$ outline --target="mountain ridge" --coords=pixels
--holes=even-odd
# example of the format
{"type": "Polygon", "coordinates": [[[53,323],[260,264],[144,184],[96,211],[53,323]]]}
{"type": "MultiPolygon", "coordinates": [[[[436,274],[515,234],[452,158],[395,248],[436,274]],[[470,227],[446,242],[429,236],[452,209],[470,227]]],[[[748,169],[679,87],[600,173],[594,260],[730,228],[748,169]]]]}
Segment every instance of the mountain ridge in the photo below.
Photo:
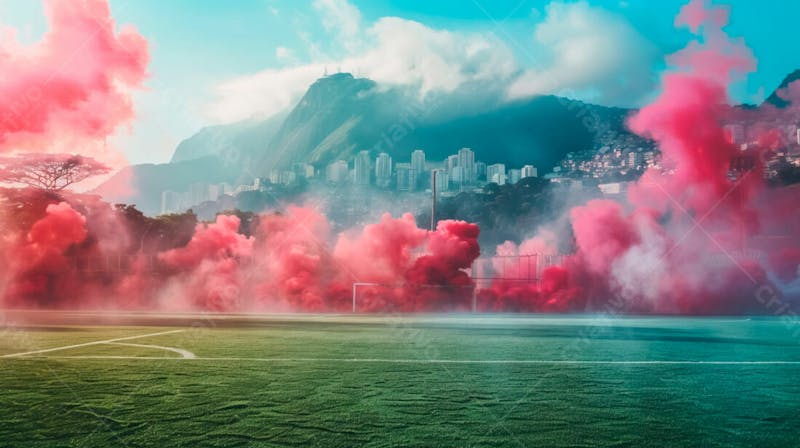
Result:
{"type": "MultiPolygon", "coordinates": [[[[625,119],[635,110],[602,106],[550,95],[543,95],[515,101],[505,101],[489,94],[481,98],[482,86],[476,86],[467,95],[456,92],[429,100],[400,89],[381,86],[371,80],[342,73],[318,79],[290,111],[264,120],[247,120],[231,124],[205,127],[179,144],[169,164],[155,165],[139,165],[127,168],[96,189],[100,194],[118,191],[128,177],[137,191],[133,197],[115,197],[120,201],[137,203],[148,213],[159,213],[160,193],[165,190],[184,191],[194,182],[250,182],[254,177],[267,176],[272,170],[289,168],[293,162],[313,163],[318,169],[335,160],[350,161],[359,150],[368,150],[375,156],[384,150],[397,162],[407,161],[413,149],[424,149],[429,160],[442,160],[462,147],[472,147],[478,160],[515,166],[532,163],[545,172],[560,161],[567,152],[595,148],[602,143],[605,134],[616,136],[632,135],[625,125],[625,119]],[[208,170],[205,175],[186,171],[208,170]]],[[[790,73],[763,104],[784,107],[788,102],[780,97],[779,91],[800,78],[800,70],[790,73]]]]}

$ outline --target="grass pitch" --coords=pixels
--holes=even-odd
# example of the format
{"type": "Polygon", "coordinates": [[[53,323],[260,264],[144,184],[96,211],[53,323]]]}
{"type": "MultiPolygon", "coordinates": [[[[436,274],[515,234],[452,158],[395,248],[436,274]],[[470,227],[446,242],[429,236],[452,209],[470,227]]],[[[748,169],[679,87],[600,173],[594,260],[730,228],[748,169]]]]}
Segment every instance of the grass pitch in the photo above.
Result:
{"type": "Polygon", "coordinates": [[[0,446],[164,446],[325,446],[499,446],[796,446],[800,428],[800,345],[794,329],[778,319],[716,319],[499,316],[282,316],[124,315],[68,313],[7,313],[0,343],[0,446]]]}

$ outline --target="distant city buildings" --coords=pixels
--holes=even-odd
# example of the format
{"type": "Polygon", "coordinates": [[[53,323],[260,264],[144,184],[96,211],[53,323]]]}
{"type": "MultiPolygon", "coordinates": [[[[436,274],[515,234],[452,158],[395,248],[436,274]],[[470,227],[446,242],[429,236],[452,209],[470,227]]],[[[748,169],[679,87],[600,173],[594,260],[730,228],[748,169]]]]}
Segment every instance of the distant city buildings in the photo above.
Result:
{"type": "Polygon", "coordinates": [[[458,184],[461,182],[461,173],[459,169],[458,162],[458,155],[454,154],[447,157],[445,164],[449,181],[458,184]]]}
{"type": "MultiPolygon", "coordinates": [[[[539,176],[537,168],[530,164],[517,168],[508,168],[502,163],[490,164],[477,160],[475,152],[470,148],[462,148],[441,161],[429,161],[424,150],[416,149],[410,153],[410,159],[396,162],[389,153],[381,152],[375,157],[367,150],[359,151],[352,160],[334,160],[318,172],[314,165],[300,162],[291,164],[289,169],[273,169],[264,178],[256,178],[253,183],[238,186],[194,184],[184,193],[166,191],[162,193],[162,213],[180,212],[209,201],[216,201],[224,195],[234,196],[251,191],[266,191],[275,186],[292,186],[304,182],[320,181],[336,185],[349,183],[358,187],[368,187],[372,185],[378,188],[387,189],[391,188],[401,192],[412,192],[431,188],[432,175],[435,175],[436,189],[440,192],[480,191],[481,185],[485,182],[501,185],[519,183],[522,179],[539,176]]],[[[626,155],[626,165],[646,165],[648,160],[645,154],[626,155]]],[[[570,167],[580,168],[581,155],[570,154],[564,164],[570,167]]],[[[622,157],[619,151],[614,151],[616,155],[622,157]]],[[[615,163],[603,163],[609,166],[615,163]]]]}
{"type": "Polygon", "coordinates": [[[538,177],[538,169],[532,165],[526,165],[522,167],[521,172],[521,178],[526,179],[524,178],[538,177]]]}
{"type": "MultiPolygon", "coordinates": [[[[436,190],[450,195],[465,191],[479,191],[484,183],[494,183],[498,185],[516,184],[528,178],[540,177],[539,169],[531,164],[515,167],[500,163],[489,164],[476,159],[476,153],[470,148],[462,148],[442,160],[429,161],[423,149],[414,149],[407,160],[393,160],[389,153],[381,152],[376,157],[367,150],[358,152],[352,160],[336,160],[319,170],[311,163],[294,163],[287,169],[273,169],[263,178],[256,178],[253,183],[235,187],[225,184],[191,184],[185,192],[163,191],[161,198],[161,213],[181,212],[209,201],[217,201],[223,196],[268,189],[274,186],[291,186],[303,181],[324,181],[330,184],[347,184],[367,188],[372,185],[384,189],[392,188],[402,192],[413,192],[434,187],[430,183],[434,175],[436,190]]],[[[601,137],[597,147],[568,153],[542,178],[572,189],[597,188],[605,196],[623,195],[627,190],[629,182],[634,181],[647,170],[656,170],[669,175],[670,169],[662,166],[661,155],[654,142],[632,136],[601,137]]],[[[730,162],[729,178],[734,180],[757,167],[763,167],[763,176],[768,179],[777,177],[788,166],[800,167],[800,129],[797,124],[764,121],[757,123],[732,122],[724,124],[723,130],[728,141],[741,150],[730,162]],[[780,134],[780,146],[769,159],[759,163],[756,147],[766,128],[780,134]]]]}
{"type": "Polygon", "coordinates": [[[396,163],[396,187],[398,191],[414,191],[417,183],[416,171],[412,167],[412,163],[396,163]]]}
{"type": "Polygon", "coordinates": [[[459,175],[459,181],[463,187],[463,185],[470,185],[474,184],[476,180],[475,157],[474,152],[469,148],[463,148],[458,151],[457,168],[459,175]]]}
{"type": "Polygon", "coordinates": [[[486,179],[487,170],[487,166],[485,162],[476,161],[475,165],[476,179],[478,181],[485,181],[486,179]]]}
{"type": "MultiPolygon", "coordinates": [[[[208,184],[196,183],[189,186],[189,191],[183,192],[176,192],[169,190],[163,191],[161,197],[161,214],[181,213],[197,205],[210,201],[216,201],[222,196],[228,194],[236,194],[238,189],[234,190],[231,186],[225,183],[217,184],[208,184]]],[[[252,185],[248,188],[257,188],[252,185]]]]}
{"type": "Polygon", "coordinates": [[[410,168],[415,179],[415,181],[412,185],[411,190],[415,190],[421,187],[424,182],[424,175],[428,170],[426,160],[426,156],[423,150],[418,149],[412,152],[410,168]]]}
{"type": "Polygon", "coordinates": [[[450,182],[450,178],[447,169],[442,168],[432,169],[432,179],[435,179],[435,186],[437,191],[441,192],[448,191],[450,182]]]}
{"type": "Polygon", "coordinates": [[[608,196],[617,196],[623,194],[627,191],[628,186],[628,182],[615,182],[611,183],[599,184],[598,187],[602,194],[608,196]]]}
{"type": "Polygon", "coordinates": [[[371,163],[369,151],[364,150],[359,152],[356,157],[353,175],[353,182],[357,185],[370,185],[371,181],[371,163]]]}
{"type": "Polygon", "coordinates": [[[612,179],[622,176],[637,175],[649,168],[660,169],[660,160],[659,153],[654,149],[635,147],[604,147],[596,151],[581,151],[568,153],[548,177],[551,181],[555,177],[607,179],[612,179]]]}
{"type": "Polygon", "coordinates": [[[161,213],[162,215],[165,214],[176,213],[180,211],[185,210],[185,204],[184,195],[185,194],[167,190],[167,191],[162,192],[161,213]]]}
{"type": "Polygon", "coordinates": [[[294,163],[292,166],[292,172],[295,174],[296,178],[309,179],[313,178],[315,174],[315,171],[313,166],[307,163],[294,163]]]}
{"type": "Polygon", "coordinates": [[[350,173],[349,171],[348,162],[341,160],[339,160],[330,164],[326,167],[326,181],[330,183],[339,184],[347,182],[350,173]]]}
{"type": "Polygon", "coordinates": [[[487,166],[487,182],[491,183],[495,183],[499,185],[504,185],[506,182],[506,168],[505,164],[500,163],[487,166]]]}
{"type": "Polygon", "coordinates": [[[393,171],[392,170],[392,158],[386,153],[380,153],[376,159],[375,166],[375,171],[376,185],[381,188],[388,188],[391,184],[393,171]]]}

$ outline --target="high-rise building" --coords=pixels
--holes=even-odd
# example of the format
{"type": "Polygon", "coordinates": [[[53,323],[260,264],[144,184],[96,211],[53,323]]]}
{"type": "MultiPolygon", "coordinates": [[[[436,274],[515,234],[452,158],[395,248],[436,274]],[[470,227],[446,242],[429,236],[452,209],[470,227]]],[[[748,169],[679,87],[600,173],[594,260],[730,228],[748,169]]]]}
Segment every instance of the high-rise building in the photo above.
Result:
{"type": "Polygon", "coordinates": [[[292,170],[295,174],[297,178],[310,179],[314,177],[314,168],[312,165],[305,163],[294,163],[292,166],[292,170]]]}
{"type": "Polygon", "coordinates": [[[506,181],[506,168],[504,164],[494,164],[487,167],[487,182],[495,183],[499,185],[504,185],[506,181]]]}
{"type": "Polygon", "coordinates": [[[508,171],[508,175],[507,179],[508,183],[513,185],[514,184],[518,183],[521,179],[521,170],[519,169],[511,169],[508,171]]]}
{"type": "Polygon", "coordinates": [[[375,166],[375,174],[377,187],[386,188],[391,184],[392,172],[392,158],[386,153],[380,153],[376,159],[375,166]]]}
{"type": "Polygon", "coordinates": [[[482,162],[476,162],[475,165],[475,171],[476,175],[475,180],[477,181],[486,179],[486,167],[487,167],[486,163],[482,162]]]}
{"type": "Polygon", "coordinates": [[[189,206],[197,205],[207,201],[208,199],[208,185],[201,183],[195,183],[190,185],[188,197],[190,202],[189,206]]]}
{"type": "Polygon", "coordinates": [[[342,183],[347,181],[349,174],[349,170],[347,162],[342,160],[338,160],[330,164],[326,167],[326,181],[330,183],[342,183]]]}
{"type": "Polygon", "coordinates": [[[371,163],[369,151],[364,150],[359,152],[355,158],[354,177],[353,181],[357,185],[369,185],[371,177],[371,163]]]}
{"type": "Polygon", "coordinates": [[[448,175],[451,181],[453,181],[453,178],[458,176],[458,155],[450,155],[446,160],[445,166],[448,175]]]}
{"type": "Polygon", "coordinates": [[[282,171],[280,175],[280,183],[283,185],[287,185],[294,184],[297,180],[298,177],[294,171],[285,170],[287,171],[282,171]]]}
{"type": "Polygon", "coordinates": [[[427,172],[426,159],[424,151],[420,150],[416,150],[412,152],[411,159],[411,169],[414,173],[415,177],[415,183],[412,184],[411,190],[415,190],[419,188],[423,185],[425,177],[425,173],[427,172]]]}
{"type": "Polygon", "coordinates": [[[169,214],[179,212],[185,207],[184,201],[184,194],[179,193],[172,191],[167,190],[162,192],[161,214],[169,214]]]}
{"type": "Polygon", "coordinates": [[[446,169],[438,168],[432,170],[432,176],[435,176],[435,186],[437,191],[447,191],[449,186],[450,181],[448,173],[446,169]]]}
{"type": "Polygon", "coordinates": [[[460,183],[467,185],[474,183],[476,175],[475,168],[475,153],[469,148],[461,148],[458,153],[458,166],[460,173],[460,183]]]}
{"type": "Polygon", "coordinates": [[[416,187],[418,179],[415,171],[410,163],[397,163],[395,169],[396,173],[397,187],[397,191],[413,191],[416,187]]]}
{"type": "Polygon", "coordinates": [[[426,171],[426,156],[424,151],[418,149],[412,152],[411,159],[411,169],[415,170],[419,176],[426,171]]]}
{"type": "Polygon", "coordinates": [[[538,170],[535,166],[531,165],[526,165],[522,167],[521,174],[521,178],[538,177],[538,170]]]}
{"type": "Polygon", "coordinates": [[[223,193],[221,188],[220,185],[214,184],[208,186],[208,200],[213,201],[217,201],[219,198],[223,193]]]}
{"type": "Polygon", "coordinates": [[[638,151],[632,151],[628,153],[627,167],[631,169],[638,169],[644,165],[644,157],[642,153],[638,151]]]}

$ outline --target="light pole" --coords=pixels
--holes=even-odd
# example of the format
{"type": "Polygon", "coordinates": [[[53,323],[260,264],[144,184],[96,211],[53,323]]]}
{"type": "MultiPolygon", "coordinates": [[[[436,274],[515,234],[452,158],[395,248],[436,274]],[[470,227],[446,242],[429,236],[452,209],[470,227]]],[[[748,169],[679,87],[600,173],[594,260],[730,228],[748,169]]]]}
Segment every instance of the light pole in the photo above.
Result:
{"type": "Polygon", "coordinates": [[[435,169],[431,171],[431,189],[432,193],[431,214],[431,221],[430,230],[435,232],[436,226],[436,176],[437,172],[435,169]]]}

